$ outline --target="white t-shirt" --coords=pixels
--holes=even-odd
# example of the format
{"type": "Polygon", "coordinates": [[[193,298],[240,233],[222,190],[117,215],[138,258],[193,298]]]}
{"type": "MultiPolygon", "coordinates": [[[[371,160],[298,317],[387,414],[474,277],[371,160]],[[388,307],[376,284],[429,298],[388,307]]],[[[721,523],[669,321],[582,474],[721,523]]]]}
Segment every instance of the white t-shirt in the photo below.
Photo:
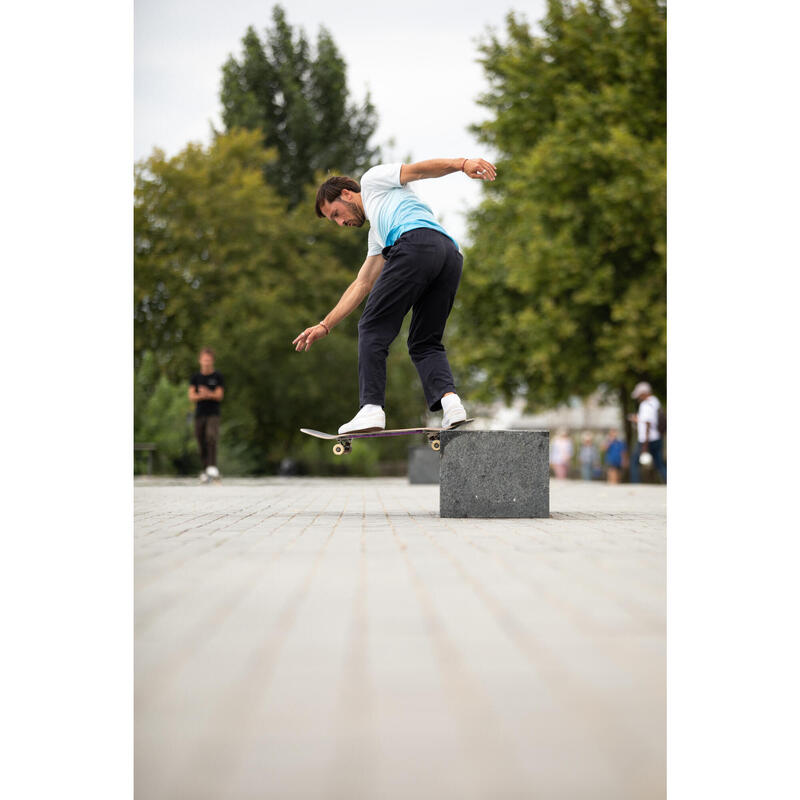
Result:
{"type": "Polygon", "coordinates": [[[639,442],[650,441],[655,441],[661,438],[658,428],[658,410],[660,407],[660,402],[655,396],[651,395],[641,402],[638,411],[638,438],[639,442]],[[646,426],[647,422],[650,422],[649,438],[647,437],[646,426]]]}
{"type": "Polygon", "coordinates": [[[377,255],[387,246],[391,246],[405,232],[422,227],[437,230],[453,239],[437,221],[432,211],[409,186],[400,184],[400,171],[403,163],[377,165],[365,172],[360,181],[361,196],[365,214],[370,223],[368,239],[368,256],[377,255]]]}

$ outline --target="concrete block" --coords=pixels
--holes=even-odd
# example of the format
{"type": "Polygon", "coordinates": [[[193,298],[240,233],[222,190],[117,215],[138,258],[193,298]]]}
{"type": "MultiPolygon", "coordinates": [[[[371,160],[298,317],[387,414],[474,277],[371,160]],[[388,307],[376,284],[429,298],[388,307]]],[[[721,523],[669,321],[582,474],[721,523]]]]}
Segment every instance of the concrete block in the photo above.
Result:
{"type": "Polygon", "coordinates": [[[408,479],[411,484],[439,484],[440,454],[436,452],[428,445],[422,446],[408,446],[408,479]]]}
{"type": "Polygon", "coordinates": [[[440,496],[440,517],[506,518],[549,518],[549,430],[497,431],[456,430],[441,433],[440,496]]]}

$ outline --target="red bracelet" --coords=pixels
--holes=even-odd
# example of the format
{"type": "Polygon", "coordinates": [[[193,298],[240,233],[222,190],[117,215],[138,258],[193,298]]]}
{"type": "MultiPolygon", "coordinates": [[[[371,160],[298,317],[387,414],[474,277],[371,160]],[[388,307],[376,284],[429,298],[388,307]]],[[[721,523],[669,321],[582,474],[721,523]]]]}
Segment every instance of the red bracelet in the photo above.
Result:
{"type": "Polygon", "coordinates": [[[321,320],[318,324],[322,326],[326,330],[326,334],[329,335],[330,333],[330,331],[327,325],[322,321],[321,320]]]}
{"type": "Polygon", "coordinates": [[[460,171],[464,172],[464,166],[466,162],[469,159],[465,158],[464,157],[460,171]]]}

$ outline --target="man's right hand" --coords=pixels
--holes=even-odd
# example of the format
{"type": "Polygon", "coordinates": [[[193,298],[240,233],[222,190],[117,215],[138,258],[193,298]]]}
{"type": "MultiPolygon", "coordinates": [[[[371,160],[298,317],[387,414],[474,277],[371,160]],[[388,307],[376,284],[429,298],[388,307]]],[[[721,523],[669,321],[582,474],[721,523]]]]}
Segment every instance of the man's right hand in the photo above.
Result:
{"type": "Polygon", "coordinates": [[[296,352],[309,350],[314,341],[327,335],[324,326],[318,324],[306,329],[293,340],[292,344],[294,344],[296,352]]]}

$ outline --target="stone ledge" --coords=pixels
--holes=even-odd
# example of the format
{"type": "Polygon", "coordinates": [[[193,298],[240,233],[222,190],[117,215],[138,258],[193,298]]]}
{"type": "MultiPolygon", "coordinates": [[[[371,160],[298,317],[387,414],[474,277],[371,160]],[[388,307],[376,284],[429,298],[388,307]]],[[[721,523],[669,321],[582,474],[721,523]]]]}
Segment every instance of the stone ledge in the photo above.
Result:
{"type": "Polygon", "coordinates": [[[429,444],[419,446],[408,446],[408,479],[410,484],[439,484],[440,454],[432,450],[429,444]]]}
{"type": "Polygon", "coordinates": [[[549,431],[475,431],[457,430],[441,432],[440,493],[440,516],[466,518],[549,518],[549,431]]]}

